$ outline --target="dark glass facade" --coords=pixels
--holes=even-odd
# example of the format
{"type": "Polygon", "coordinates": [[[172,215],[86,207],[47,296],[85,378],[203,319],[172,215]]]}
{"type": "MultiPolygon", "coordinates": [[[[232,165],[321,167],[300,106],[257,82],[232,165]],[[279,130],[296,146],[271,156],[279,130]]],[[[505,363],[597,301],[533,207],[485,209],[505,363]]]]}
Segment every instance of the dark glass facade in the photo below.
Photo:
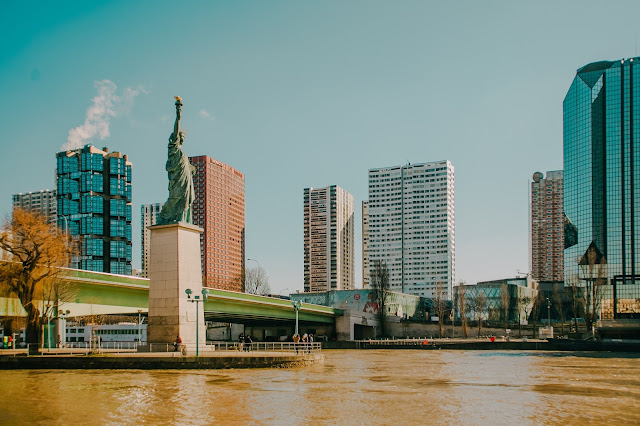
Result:
{"type": "Polygon", "coordinates": [[[584,280],[584,268],[580,269],[579,262],[593,242],[606,261],[606,285],[602,307],[602,318],[611,318],[616,311],[618,317],[637,316],[640,311],[640,241],[638,217],[640,210],[640,57],[617,61],[603,61],[590,64],[579,69],[564,100],[564,184],[565,240],[564,261],[565,283],[584,280]],[[615,292],[617,303],[613,304],[615,292]]]}
{"type": "Polygon", "coordinates": [[[132,271],[131,198],[131,163],[127,160],[127,156],[117,152],[109,153],[89,145],[76,150],[56,153],[57,167],[56,175],[57,179],[58,225],[61,229],[69,228],[69,233],[77,239],[79,253],[72,261],[72,267],[85,270],[130,275],[132,271]]]}

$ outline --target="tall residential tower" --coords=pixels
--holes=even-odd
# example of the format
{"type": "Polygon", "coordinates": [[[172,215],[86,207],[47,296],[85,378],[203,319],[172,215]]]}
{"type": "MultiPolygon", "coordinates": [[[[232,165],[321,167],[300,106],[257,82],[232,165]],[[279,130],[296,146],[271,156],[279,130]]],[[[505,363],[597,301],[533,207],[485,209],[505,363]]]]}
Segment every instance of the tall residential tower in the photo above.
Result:
{"type": "Polygon", "coordinates": [[[354,203],[353,196],[339,186],[334,185],[322,188],[304,188],[304,292],[310,292],[354,289],[354,203]]]}
{"type": "Polygon", "coordinates": [[[150,243],[151,233],[148,227],[156,224],[164,203],[153,203],[151,204],[145,204],[141,206],[141,240],[142,244],[141,251],[141,257],[142,277],[148,277],[150,256],[150,243]]]}
{"type": "Polygon", "coordinates": [[[50,224],[56,224],[57,220],[57,207],[56,190],[40,190],[42,191],[15,194],[12,196],[13,208],[19,208],[38,213],[45,217],[50,224]]]}
{"type": "Polygon", "coordinates": [[[193,206],[193,223],[204,229],[201,239],[201,260],[204,285],[209,287],[242,292],[244,288],[243,282],[245,263],[245,185],[244,174],[225,164],[208,156],[196,156],[188,158],[196,170],[194,182],[196,196],[193,206]]]}
{"type": "Polygon", "coordinates": [[[428,163],[373,169],[369,169],[369,251],[370,269],[375,260],[382,260],[388,266],[391,289],[420,296],[433,297],[437,289],[451,299],[452,289],[455,279],[455,239],[454,168],[448,160],[428,163]]]}
{"type": "Polygon", "coordinates": [[[128,275],[132,274],[131,190],[132,165],[124,154],[117,152],[109,153],[107,148],[99,149],[89,144],[80,149],[58,152],[56,156],[57,162],[56,176],[57,180],[58,226],[64,230],[68,223],[69,233],[79,242],[79,255],[73,258],[72,266],[77,269],[128,275]]]}
{"type": "Polygon", "coordinates": [[[370,283],[370,276],[369,253],[369,210],[368,201],[362,201],[362,270],[363,288],[368,288],[370,283]]]}
{"type": "Polygon", "coordinates": [[[532,277],[539,281],[563,281],[563,256],[564,242],[563,219],[563,171],[547,171],[546,179],[541,172],[534,173],[530,189],[531,205],[530,219],[531,243],[531,257],[532,277]]]}

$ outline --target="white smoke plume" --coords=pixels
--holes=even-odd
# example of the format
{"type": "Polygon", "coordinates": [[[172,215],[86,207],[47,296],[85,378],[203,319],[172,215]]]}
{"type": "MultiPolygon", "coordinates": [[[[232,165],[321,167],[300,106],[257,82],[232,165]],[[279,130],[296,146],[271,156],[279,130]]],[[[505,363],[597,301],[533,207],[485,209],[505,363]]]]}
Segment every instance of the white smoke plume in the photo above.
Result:
{"type": "Polygon", "coordinates": [[[97,92],[96,96],[92,100],[92,105],[87,109],[86,113],[85,122],[81,125],[69,130],[67,143],[62,146],[61,150],[71,150],[80,148],[92,139],[96,138],[102,140],[110,136],[110,119],[128,111],[132,108],[136,96],[143,91],[141,88],[126,88],[121,96],[116,95],[117,85],[110,80],[94,81],[97,92]]]}

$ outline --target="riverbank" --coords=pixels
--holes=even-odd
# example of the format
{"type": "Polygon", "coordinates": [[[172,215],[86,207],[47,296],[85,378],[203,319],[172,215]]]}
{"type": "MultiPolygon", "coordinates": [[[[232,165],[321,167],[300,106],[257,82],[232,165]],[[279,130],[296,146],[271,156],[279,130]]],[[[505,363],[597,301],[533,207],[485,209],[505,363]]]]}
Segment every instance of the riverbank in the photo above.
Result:
{"type": "Polygon", "coordinates": [[[480,350],[484,351],[499,350],[517,350],[530,351],[534,350],[551,351],[592,351],[615,352],[640,352],[640,344],[636,343],[592,341],[561,339],[537,340],[515,340],[507,341],[497,340],[493,342],[488,339],[400,339],[396,340],[369,340],[357,341],[323,342],[322,349],[404,349],[437,350],[441,349],[452,350],[480,350]]]}
{"type": "Polygon", "coordinates": [[[117,370],[128,369],[151,370],[225,369],[295,368],[324,363],[324,357],[321,353],[303,354],[261,353],[239,353],[235,354],[221,353],[198,357],[192,356],[177,356],[172,353],[165,354],[139,353],[133,354],[68,355],[16,356],[0,356],[0,370],[25,369],[96,369],[117,370]]]}

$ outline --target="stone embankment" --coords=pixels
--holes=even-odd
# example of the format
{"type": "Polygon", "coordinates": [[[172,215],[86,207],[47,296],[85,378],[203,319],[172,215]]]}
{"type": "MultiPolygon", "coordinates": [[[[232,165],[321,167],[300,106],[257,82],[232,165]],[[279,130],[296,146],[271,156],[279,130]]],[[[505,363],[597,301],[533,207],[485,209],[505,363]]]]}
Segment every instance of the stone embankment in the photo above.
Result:
{"type": "Polygon", "coordinates": [[[450,350],[515,350],[532,351],[536,350],[549,351],[598,351],[621,352],[640,352],[640,343],[590,341],[562,339],[538,340],[514,340],[508,341],[484,339],[398,339],[396,340],[371,340],[332,342],[323,342],[323,349],[408,349],[431,350],[445,349],[450,350]]]}
{"type": "Polygon", "coordinates": [[[15,369],[137,369],[145,370],[164,369],[221,369],[244,368],[291,368],[307,366],[324,362],[324,356],[320,353],[316,353],[300,355],[276,354],[221,354],[213,356],[175,356],[171,354],[148,354],[77,355],[9,356],[0,356],[0,370],[15,369]]]}

